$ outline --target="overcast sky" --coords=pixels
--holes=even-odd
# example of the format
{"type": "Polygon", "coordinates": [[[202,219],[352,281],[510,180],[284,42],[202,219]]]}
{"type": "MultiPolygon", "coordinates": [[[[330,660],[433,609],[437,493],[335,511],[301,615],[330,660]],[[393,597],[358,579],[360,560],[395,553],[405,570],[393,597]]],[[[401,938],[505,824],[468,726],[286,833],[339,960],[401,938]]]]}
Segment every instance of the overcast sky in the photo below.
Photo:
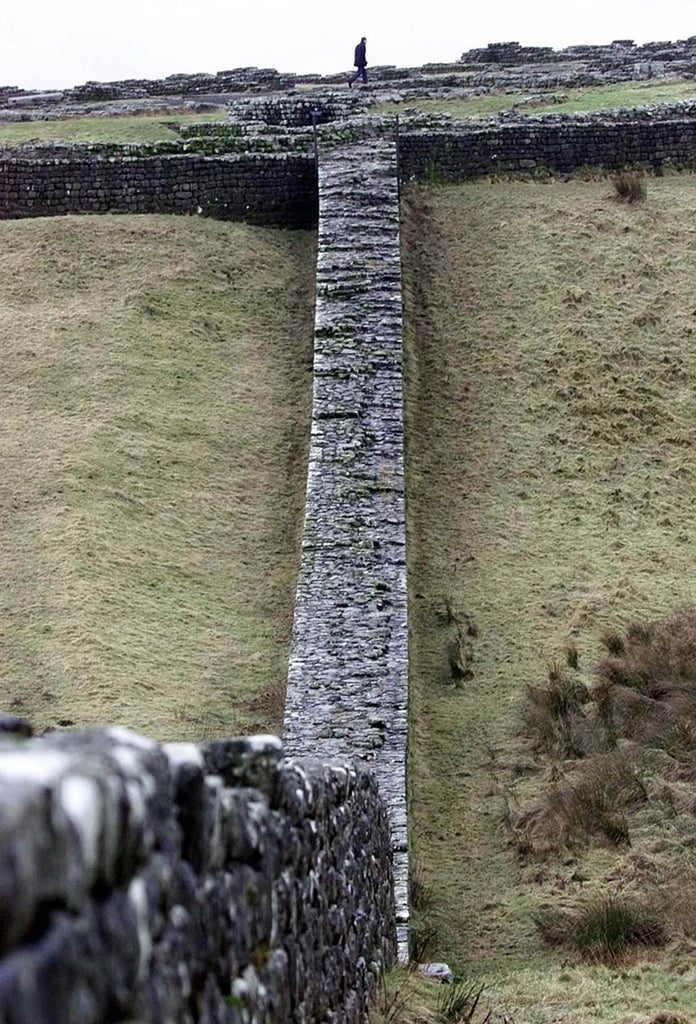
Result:
{"type": "Polygon", "coordinates": [[[368,63],[408,66],[456,60],[465,49],[491,42],[517,40],[524,44],[563,46],[578,43],[606,43],[621,37],[637,41],[674,40],[696,35],[696,0],[503,0],[464,3],[460,0],[348,0],[106,0],[0,0],[0,85],[43,88],[71,86],[89,80],[109,80],[136,77],[160,77],[177,72],[212,72],[243,66],[274,67],[281,71],[325,73],[350,69],[353,47],[362,34],[368,38],[368,63]]]}

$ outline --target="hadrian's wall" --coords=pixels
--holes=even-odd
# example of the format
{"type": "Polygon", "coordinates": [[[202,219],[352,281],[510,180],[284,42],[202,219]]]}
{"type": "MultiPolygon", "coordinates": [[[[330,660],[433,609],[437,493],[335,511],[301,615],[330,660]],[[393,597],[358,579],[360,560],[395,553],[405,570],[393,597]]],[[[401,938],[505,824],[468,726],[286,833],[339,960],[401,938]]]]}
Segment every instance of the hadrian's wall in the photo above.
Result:
{"type": "Polygon", "coordinates": [[[402,388],[402,310],[400,280],[399,215],[395,144],[384,138],[348,144],[324,155],[319,168],[320,207],[315,324],[313,404],[306,509],[285,710],[284,735],[287,748],[296,755],[307,749],[328,760],[360,759],[374,771],[389,810],[392,832],[400,956],[407,957],[408,891],[407,770],[408,728],[408,646],[402,388]]]}
{"type": "Polygon", "coordinates": [[[254,155],[207,157],[185,155],[132,158],[97,159],[78,155],[62,159],[32,159],[19,156],[0,158],[0,219],[86,213],[145,213],[200,214],[225,219],[244,219],[253,223],[307,228],[316,225],[317,211],[316,165],[313,159],[297,155],[254,155]]]}
{"type": "MultiPolygon", "coordinates": [[[[116,731],[54,735],[0,751],[0,907],[10,907],[0,929],[0,1024],[243,1024],[364,1023],[376,976],[404,949],[408,905],[406,835],[406,627],[399,371],[400,329],[398,217],[394,146],[369,162],[360,147],[333,160],[332,219],[325,215],[319,229],[326,291],[339,303],[324,312],[318,337],[350,329],[351,318],[340,320],[355,297],[363,298],[362,335],[345,355],[358,373],[349,385],[338,342],[334,368],[319,351],[316,380],[335,375],[333,399],[314,415],[322,436],[336,419],[339,461],[355,457],[356,474],[341,501],[358,546],[350,598],[342,585],[327,593],[305,564],[303,579],[317,605],[306,605],[298,620],[304,648],[295,647],[295,662],[309,671],[295,680],[317,698],[288,718],[288,751],[296,756],[317,755],[332,765],[280,764],[277,744],[241,741],[166,747],[116,731]],[[365,644],[354,646],[348,633],[359,625],[346,610],[350,664],[338,661],[312,612],[330,609],[337,599],[365,606],[365,644]],[[376,661],[362,697],[351,706],[352,672],[362,654],[376,661]],[[350,723],[336,703],[360,721],[366,703],[372,707],[364,743],[353,742],[350,723]],[[352,438],[343,429],[335,401],[352,402],[357,433],[352,438]],[[358,514],[350,512],[351,487],[373,491],[358,514]],[[320,736],[326,708],[332,706],[331,731],[320,736]],[[361,395],[364,369],[368,371],[369,395],[361,395]],[[357,277],[349,272],[358,245],[357,277]]],[[[310,160],[198,158],[91,159],[81,156],[71,160],[10,160],[3,166],[15,174],[14,207],[7,202],[11,175],[0,176],[0,208],[4,215],[147,210],[268,218],[268,192],[297,195],[314,221],[317,213],[316,165],[310,160]],[[228,177],[240,166],[246,172],[236,195],[228,177]]],[[[287,207],[279,206],[273,216],[288,222],[287,207]]],[[[310,535],[318,540],[322,528],[310,522],[310,535]]],[[[327,546],[328,566],[340,567],[327,546]]]]}
{"type": "Polygon", "coordinates": [[[399,140],[399,164],[402,180],[430,178],[455,180],[489,174],[524,171],[546,168],[555,172],[568,173],[583,167],[618,169],[632,165],[660,168],[667,164],[693,168],[696,164],[696,120],[574,121],[547,123],[540,120],[464,131],[424,131],[401,134],[399,140]]]}
{"type": "Polygon", "coordinates": [[[637,45],[630,39],[615,40],[608,44],[576,45],[559,50],[544,46],[521,46],[517,41],[490,43],[486,48],[477,48],[464,52],[461,56],[461,64],[495,64],[514,66],[546,63],[566,63],[579,60],[616,67],[625,66],[630,69],[636,62],[652,61],[669,62],[683,62],[696,60],[696,35],[684,40],[655,42],[637,45]]]}
{"type": "MultiPolygon", "coordinates": [[[[77,150],[72,157],[66,149],[62,158],[17,155],[0,157],[0,219],[78,213],[163,213],[198,214],[279,226],[311,227],[317,223],[317,171],[313,157],[299,154],[238,154],[213,157],[178,155],[138,157],[94,157],[77,150]]],[[[531,119],[467,129],[443,128],[402,129],[398,139],[399,173],[402,181],[427,178],[456,179],[543,168],[564,174],[585,166],[615,169],[628,165],[693,167],[696,163],[696,117],[672,116],[666,119],[629,117],[622,119],[600,116],[583,118],[531,119]]]]}
{"type": "Polygon", "coordinates": [[[306,516],[285,721],[288,753],[328,758],[333,767],[282,761],[277,741],[241,740],[164,747],[118,729],[0,742],[0,1024],[258,1024],[363,1023],[375,972],[405,950],[408,915],[407,801],[407,627],[401,398],[401,322],[396,155],[401,179],[456,178],[539,168],[568,172],[582,166],[694,164],[696,123],[689,119],[633,120],[599,119],[530,121],[462,130],[402,130],[395,145],[387,122],[348,122],[332,138],[323,127],[320,172],[309,156],[193,156],[40,159],[0,158],[0,218],[108,211],[194,213],[305,227],[316,222],[320,202],[313,425],[306,516]],[[363,768],[340,767],[349,760],[365,763],[363,768]]]}
{"type": "Polygon", "coordinates": [[[280,742],[273,737],[162,746],[125,729],[54,733],[37,740],[3,739],[0,743],[0,1016],[2,1024],[191,1024],[362,1024],[378,972],[393,961],[396,943],[389,824],[372,775],[356,767],[282,762],[280,742]]]}

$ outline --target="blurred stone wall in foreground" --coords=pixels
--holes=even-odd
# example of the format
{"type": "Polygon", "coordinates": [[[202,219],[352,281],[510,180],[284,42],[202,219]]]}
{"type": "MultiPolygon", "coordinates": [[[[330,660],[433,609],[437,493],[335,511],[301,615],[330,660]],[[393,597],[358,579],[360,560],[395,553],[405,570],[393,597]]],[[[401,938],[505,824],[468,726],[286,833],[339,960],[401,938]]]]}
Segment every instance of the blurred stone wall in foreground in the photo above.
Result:
{"type": "Polygon", "coordinates": [[[185,1024],[285,1024],[315,1021],[356,1024],[365,1020],[367,1002],[380,970],[394,960],[396,943],[390,835],[387,814],[371,775],[361,769],[283,761],[280,740],[269,736],[165,746],[121,728],[51,733],[40,739],[5,738],[0,741],[0,1023],[5,1024],[105,1024],[109,1022],[185,1024]]]}

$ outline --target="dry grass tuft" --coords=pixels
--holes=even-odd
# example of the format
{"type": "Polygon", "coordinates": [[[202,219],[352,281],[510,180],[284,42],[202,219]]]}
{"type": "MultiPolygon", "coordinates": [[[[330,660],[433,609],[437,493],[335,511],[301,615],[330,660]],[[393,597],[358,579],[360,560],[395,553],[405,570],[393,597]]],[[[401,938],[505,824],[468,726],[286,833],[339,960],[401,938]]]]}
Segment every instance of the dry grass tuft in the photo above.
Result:
{"type": "Polygon", "coordinates": [[[609,629],[605,629],[600,634],[599,639],[602,646],[612,655],[621,655],[624,651],[625,647],[623,638],[617,630],[609,629]]]}
{"type": "Polygon", "coordinates": [[[519,851],[526,857],[544,858],[586,844],[592,836],[615,847],[630,843],[630,836],[626,811],[628,807],[646,800],[646,790],[637,771],[623,754],[595,755],[583,763],[564,779],[549,786],[530,807],[524,808],[512,823],[514,835],[519,851]]]}
{"type": "Polygon", "coordinates": [[[647,197],[646,187],[644,177],[641,173],[633,171],[624,171],[617,175],[613,180],[617,201],[632,204],[643,203],[647,197]]]}
{"type": "Polygon", "coordinates": [[[418,980],[414,974],[400,966],[396,966],[389,972],[380,974],[377,983],[369,1015],[371,1024],[401,1024],[412,1019],[412,1009],[418,998],[418,980]]]}
{"type": "Polygon", "coordinates": [[[411,963],[415,965],[428,961],[437,937],[437,930],[426,914],[418,920],[412,920],[409,929],[409,958],[411,963]]]}
{"type": "Polygon", "coordinates": [[[686,608],[663,622],[631,625],[622,641],[619,652],[601,661],[597,668],[597,694],[604,707],[605,718],[611,722],[618,735],[646,747],[657,747],[668,750],[674,758],[687,763],[692,763],[696,730],[696,608],[686,608]]]}
{"type": "Polygon", "coordinates": [[[586,685],[576,677],[569,675],[562,669],[556,666],[550,669],[547,684],[543,686],[526,685],[526,702],[523,708],[523,719],[527,733],[531,739],[535,750],[562,757],[583,756],[587,747],[587,730],[581,708],[591,699],[586,685]]]}
{"type": "Polygon", "coordinates": [[[438,1017],[442,1024],[487,1024],[492,1015],[492,1010],[481,1007],[481,1001],[484,991],[484,986],[464,980],[458,980],[451,984],[442,986],[438,995],[437,1006],[438,1017]]]}
{"type": "Polygon", "coordinates": [[[458,626],[454,635],[449,641],[447,649],[449,666],[452,680],[455,685],[461,685],[464,681],[472,678],[474,674],[472,666],[474,659],[474,648],[467,631],[460,626],[458,626]]]}
{"type": "Polygon", "coordinates": [[[587,962],[616,965],[622,962],[634,947],[659,947],[667,943],[667,935],[664,925],[647,909],[639,902],[613,896],[608,896],[588,900],[570,914],[551,910],[538,915],[537,924],[546,941],[553,945],[567,945],[573,947],[587,962]]]}
{"type": "Polygon", "coordinates": [[[417,912],[427,912],[432,903],[432,892],[427,882],[423,869],[417,862],[413,862],[409,874],[409,896],[411,910],[417,912]]]}

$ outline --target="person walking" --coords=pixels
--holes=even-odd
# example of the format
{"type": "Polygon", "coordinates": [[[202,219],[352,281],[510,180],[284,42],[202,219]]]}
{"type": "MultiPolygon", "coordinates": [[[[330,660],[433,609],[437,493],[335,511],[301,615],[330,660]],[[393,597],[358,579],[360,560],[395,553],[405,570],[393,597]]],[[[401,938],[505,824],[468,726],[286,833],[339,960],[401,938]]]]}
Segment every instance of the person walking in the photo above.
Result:
{"type": "Polygon", "coordinates": [[[360,78],[362,78],[363,83],[367,85],[367,74],[366,69],[367,65],[366,54],[366,37],[362,37],[355,49],[354,60],[354,65],[357,69],[348,82],[349,88],[360,78]]]}

